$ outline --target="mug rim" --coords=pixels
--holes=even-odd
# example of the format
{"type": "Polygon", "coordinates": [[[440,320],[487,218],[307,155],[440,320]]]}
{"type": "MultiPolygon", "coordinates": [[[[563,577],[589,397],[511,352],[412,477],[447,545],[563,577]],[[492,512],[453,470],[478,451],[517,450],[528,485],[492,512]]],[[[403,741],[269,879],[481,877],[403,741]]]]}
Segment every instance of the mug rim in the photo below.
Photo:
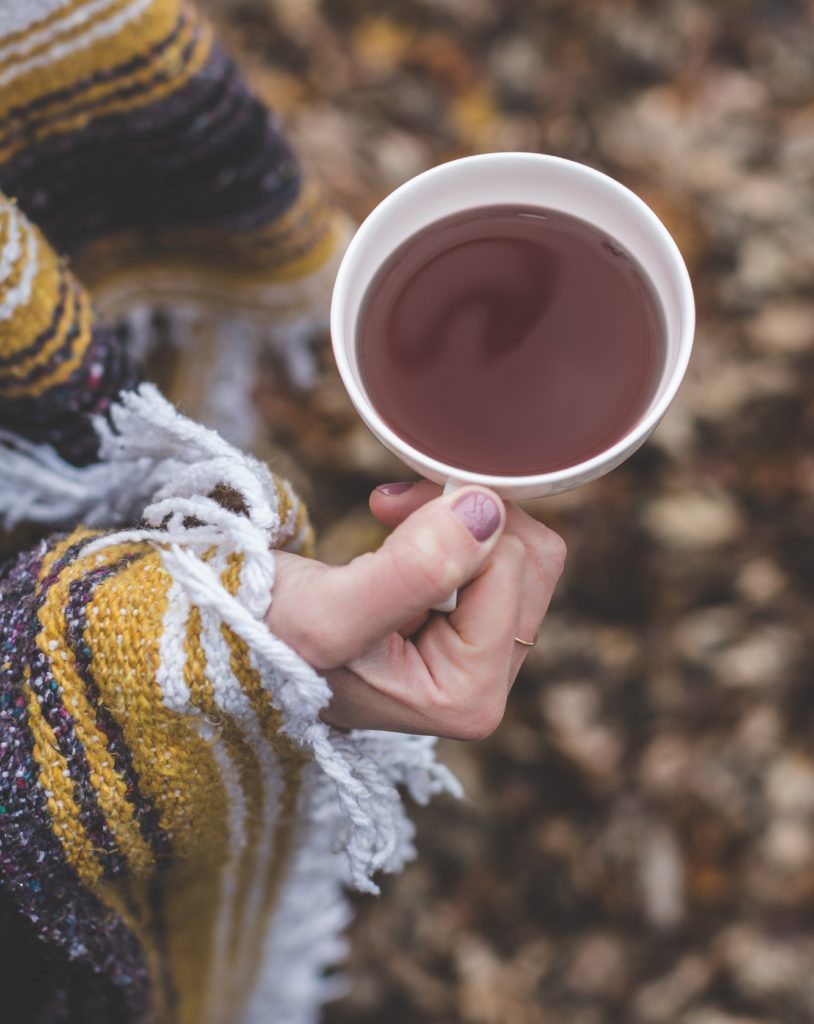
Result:
{"type": "Polygon", "coordinates": [[[432,167],[407,180],[382,199],[359,226],[343,255],[333,289],[330,317],[332,347],[339,372],[353,405],[368,427],[386,447],[409,462],[425,467],[442,480],[507,489],[536,489],[568,484],[572,479],[581,477],[596,478],[634,452],[654,430],[672,402],[685,375],[692,349],[695,329],[695,301],[688,270],[675,241],[653,210],[635,193],[617,180],[585,164],[555,155],[517,151],[501,151],[458,158],[432,167]],[[678,288],[679,306],[684,321],[677,339],[675,365],[660,395],[642,418],[615,443],[589,459],[559,469],[537,474],[513,475],[488,474],[450,465],[416,448],[394,431],[379,414],[353,367],[347,350],[356,340],[341,343],[337,340],[345,335],[342,320],[346,307],[347,280],[354,258],[365,242],[365,236],[386,214],[392,203],[427,179],[456,166],[519,161],[564,168],[569,172],[601,184],[633,207],[655,232],[670,263],[671,276],[678,288]]]}

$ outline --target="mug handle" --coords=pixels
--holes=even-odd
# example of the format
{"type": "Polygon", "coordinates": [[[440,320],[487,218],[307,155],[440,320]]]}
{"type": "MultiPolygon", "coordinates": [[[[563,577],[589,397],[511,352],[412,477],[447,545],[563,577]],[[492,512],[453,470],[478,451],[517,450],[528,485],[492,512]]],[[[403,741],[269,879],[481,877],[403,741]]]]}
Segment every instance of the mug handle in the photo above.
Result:
{"type": "MultiPolygon", "coordinates": [[[[453,612],[457,607],[457,600],[458,592],[456,588],[445,600],[434,606],[431,610],[447,614],[453,612]]],[[[463,482],[454,480],[453,478],[448,478],[444,487],[443,494],[448,494],[466,485],[463,482]]]]}

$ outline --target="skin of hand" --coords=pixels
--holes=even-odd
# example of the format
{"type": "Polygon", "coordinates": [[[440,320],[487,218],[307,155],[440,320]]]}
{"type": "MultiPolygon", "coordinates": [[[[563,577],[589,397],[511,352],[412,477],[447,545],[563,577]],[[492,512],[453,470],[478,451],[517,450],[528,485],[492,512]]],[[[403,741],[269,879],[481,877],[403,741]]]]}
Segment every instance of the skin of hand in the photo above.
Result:
{"type": "Polygon", "coordinates": [[[536,636],[563,568],[566,546],[558,535],[484,487],[467,486],[444,496],[436,485],[426,482],[382,485],[371,494],[370,507],[377,519],[393,531],[377,551],[359,556],[346,565],[335,567],[279,551],[273,598],[266,620],[269,628],[326,677],[334,696],[322,714],[323,720],[339,729],[379,729],[477,741],[493,733],[503,717],[507,696],[529,649],[514,642],[515,636],[531,640],[536,636]],[[458,607],[449,615],[428,611],[458,587],[458,607]]]}

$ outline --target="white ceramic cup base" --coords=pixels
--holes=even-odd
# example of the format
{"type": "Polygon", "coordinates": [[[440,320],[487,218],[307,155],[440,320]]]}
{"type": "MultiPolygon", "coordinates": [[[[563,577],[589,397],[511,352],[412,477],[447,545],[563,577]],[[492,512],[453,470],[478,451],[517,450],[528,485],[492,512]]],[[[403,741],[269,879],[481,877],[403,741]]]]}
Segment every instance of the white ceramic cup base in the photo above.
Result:
{"type": "Polygon", "coordinates": [[[437,166],[406,182],[380,203],[357,230],[340,265],[332,297],[331,316],[332,344],[339,372],[353,404],[366,424],[385,446],[418,474],[443,485],[454,479],[456,485],[477,484],[491,488],[506,499],[518,500],[556,494],[597,479],[632,455],[656,427],[674,397],[684,375],[691,352],[695,323],[694,299],[688,272],[677,246],[663,224],[642,200],[615,180],[587,166],[553,156],[530,153],[503,152],[468,157],[437,166]],[[382,264],[407,238],[439,219],[471,209],[498,204],[531,205],[555,210],[584,219],[622,245],[647,272],[662,311],[665,334],[665,356],[662,374],[644,414],[625,436],[594,457],[563,469],[527,476],[483,474],[448,465],[411,446],[386,423],[366,393],[360,370],[357,345],[358,320],[367,289],[382,264]]]}

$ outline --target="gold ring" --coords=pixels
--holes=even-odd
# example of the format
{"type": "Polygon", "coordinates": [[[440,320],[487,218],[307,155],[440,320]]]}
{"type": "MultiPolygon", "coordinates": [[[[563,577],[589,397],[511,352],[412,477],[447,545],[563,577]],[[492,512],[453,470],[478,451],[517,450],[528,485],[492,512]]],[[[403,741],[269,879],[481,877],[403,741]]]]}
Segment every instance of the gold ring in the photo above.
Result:
{"type": "Polygon", "coordinates": [[[532,647],[536,645],[538,637],[536,635],[533,640],[529,641],[528,640],[524,640],[518,637],[514,637],[514,641],[519,644],[525,647],[532,647]]]}

